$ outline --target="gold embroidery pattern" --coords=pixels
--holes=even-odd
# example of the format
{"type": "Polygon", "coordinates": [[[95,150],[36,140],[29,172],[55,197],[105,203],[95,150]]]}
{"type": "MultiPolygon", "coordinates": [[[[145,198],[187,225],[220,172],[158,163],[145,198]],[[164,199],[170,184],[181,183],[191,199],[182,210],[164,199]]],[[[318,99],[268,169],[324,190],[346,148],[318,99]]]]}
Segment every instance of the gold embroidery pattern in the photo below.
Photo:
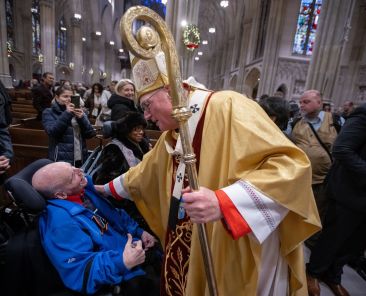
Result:
{"type": "Polygon", "coordinates": [[[166,295],[173,296],[184,296],[187,280],[187,274],[189,265],[190,249],[192,229],[193,225],[189,219],[188,221],[184,221],[181,225],[176,225],[175,231],[171,230],[169,235],[169,239],[166,245],[166,257],[164,261],[164,269],[165,291],[166,295]]]}

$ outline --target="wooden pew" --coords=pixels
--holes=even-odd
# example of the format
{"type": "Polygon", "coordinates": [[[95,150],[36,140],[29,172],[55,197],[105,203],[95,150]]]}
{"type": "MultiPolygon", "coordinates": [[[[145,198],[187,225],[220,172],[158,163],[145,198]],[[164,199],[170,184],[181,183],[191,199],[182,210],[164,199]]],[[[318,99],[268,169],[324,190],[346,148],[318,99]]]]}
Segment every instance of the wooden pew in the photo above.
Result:
{"type": "Polygon", "coordinates": [[[31,91],[30,89],[9,89],[7,90],[9,95],[12,99],[15,99],[19,97],[22,98],[30,99],[32,98],[31,91]]]}
{"type": "Polygon", "coordinates": [[[23,113],[25,113],[38,114],[37,110],[32,106],[17,105],[13,105],[12,108],[12,112],[23,113]]]}
{"type": "Polygon", "coordinates": [[[23,127],[21,123],[16,125],[12,125],[9,129],[9,132],[12,140],[14,153],[14,157],[11,168],[9,172],[9,176],[13,175],[26,166],[32,162],[38,159],[43,158],[47,158],[48,152],[48,137],[44,130],[36,129],[28,129],[23,127]]]}
{"type": "Polygon", "coordinates": [[[27,119],[31,118],[35,119],[36,118],[36,114],[32,113],[16,112],[12,112],[12,117],[15,119],[27,119]]]}
{"type": "Polygon", "coordinates": [[[39,129],[43,130],[44,129],[42,123],[42,121],[38,120],[37,119],[33,117],[34,118],[25,118],[20,120],[22,127],[26,128],[35,129],[39,129]]]}
{"type": "Polygon", "coordinates": [[[19,104],[31,106],[33,106],[33,101],[29,99],[23,98],[17,98],[12,100],[12,104],[13,106],[19,104]]]}

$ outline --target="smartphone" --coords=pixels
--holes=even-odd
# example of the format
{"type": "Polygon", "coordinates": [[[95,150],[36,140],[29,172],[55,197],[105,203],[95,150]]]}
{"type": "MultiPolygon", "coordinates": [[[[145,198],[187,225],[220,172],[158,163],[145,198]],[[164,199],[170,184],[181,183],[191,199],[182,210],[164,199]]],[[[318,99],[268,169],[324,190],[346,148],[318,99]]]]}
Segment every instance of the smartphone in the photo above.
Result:
{"type": "Polygon", "coordinates": [[[74,104],[75,108],[80,108],[80,96],[78,95],[72,95],[71,98],[71,103],[74,104]]]}

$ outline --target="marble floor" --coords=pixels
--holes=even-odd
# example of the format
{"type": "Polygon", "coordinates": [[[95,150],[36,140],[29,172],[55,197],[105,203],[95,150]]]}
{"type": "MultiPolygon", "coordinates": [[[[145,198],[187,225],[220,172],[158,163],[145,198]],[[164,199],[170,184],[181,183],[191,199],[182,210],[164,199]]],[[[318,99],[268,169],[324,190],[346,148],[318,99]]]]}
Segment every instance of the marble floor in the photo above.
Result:
{"type": "MultiPolygon", "coordinates": [[[[347,290],[350,294],[352,296],[365,296],[366,294],[366,281],[361,277],[351,268],[347,266],[344,267],[344,272],[342,278],[342,284],[347,290]]],[[[321,283],[321,296],[334,296],[334,295],[330,289],[323,283],[321,283]]],[[[310,251],[309,249],[305,247],[305,255],[306,263],[308,260],[310,255],[310,251]]]]}

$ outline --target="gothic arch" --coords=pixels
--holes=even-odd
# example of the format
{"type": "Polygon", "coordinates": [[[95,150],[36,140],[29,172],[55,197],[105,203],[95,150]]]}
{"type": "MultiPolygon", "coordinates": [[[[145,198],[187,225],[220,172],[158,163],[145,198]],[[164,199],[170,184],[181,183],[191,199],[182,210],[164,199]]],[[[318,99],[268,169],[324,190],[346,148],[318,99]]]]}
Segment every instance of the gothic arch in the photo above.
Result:
{"type": "Polygon", "coordinates": [[[16,71],[14,66],[12,65],[14,64],[9,63],[9,73],[12,78],[12,80],[15,80],[16,75],[16,71]]]}
{"type": "Polygon", "coordinates": [[[116,41],[113,35],[113,28],[111,22],[113,17],[112,14],[112,9],[111,5],[107,4],[106,4],[103,9],[101,15],[101,19],[103,30],[103,32],[105,36],[105,41],[108,43],[112,40],[116,41]]]}
{"type": "Polygon", "coordinates": [[[37,61],[32,64],[32,76],[35,77],[40,78],[42,73],[42,63],[41,63],[37,61]]]}
{"type": "Polygon", "coordinates": [[[26,78],[24,75],[24,62],[22,61],[23,57],[20,55],[16,53],[13,53],[11,57],[9,57],[9,69],[10,71],[10,66],[11,64],[13,68],[13,72],[11,75],[13,79],[20,79],[25,80],[26,78]]]}
{"type": "Polygon", "coordinates": [[[230,80],[229,87],[230,90],[235,90],[237,85],[237,76],[236,74],[232,76],[230,80]]]}
{"type": "Polygon", "coordinates": [[[226,78],[221,78],[220,83],[220,88],[218,89],[224,89],[225,79],[226,78]]]}
{"type": "Polygon", "coordinates": [[[255,99],[257,95],[260,78],[261,74],[259,69],[255,67],[251,69],[244,80],[244,93],[250,97],[254,99],[255,99]]]}
{"type": "Polygon", "coordinates": [[[58,77],[58,80],[72,80],[71,73],[71,69],[70,71],[69,67],[62,65],[58,65],[56,69],[56,77],[58,77]]]}

